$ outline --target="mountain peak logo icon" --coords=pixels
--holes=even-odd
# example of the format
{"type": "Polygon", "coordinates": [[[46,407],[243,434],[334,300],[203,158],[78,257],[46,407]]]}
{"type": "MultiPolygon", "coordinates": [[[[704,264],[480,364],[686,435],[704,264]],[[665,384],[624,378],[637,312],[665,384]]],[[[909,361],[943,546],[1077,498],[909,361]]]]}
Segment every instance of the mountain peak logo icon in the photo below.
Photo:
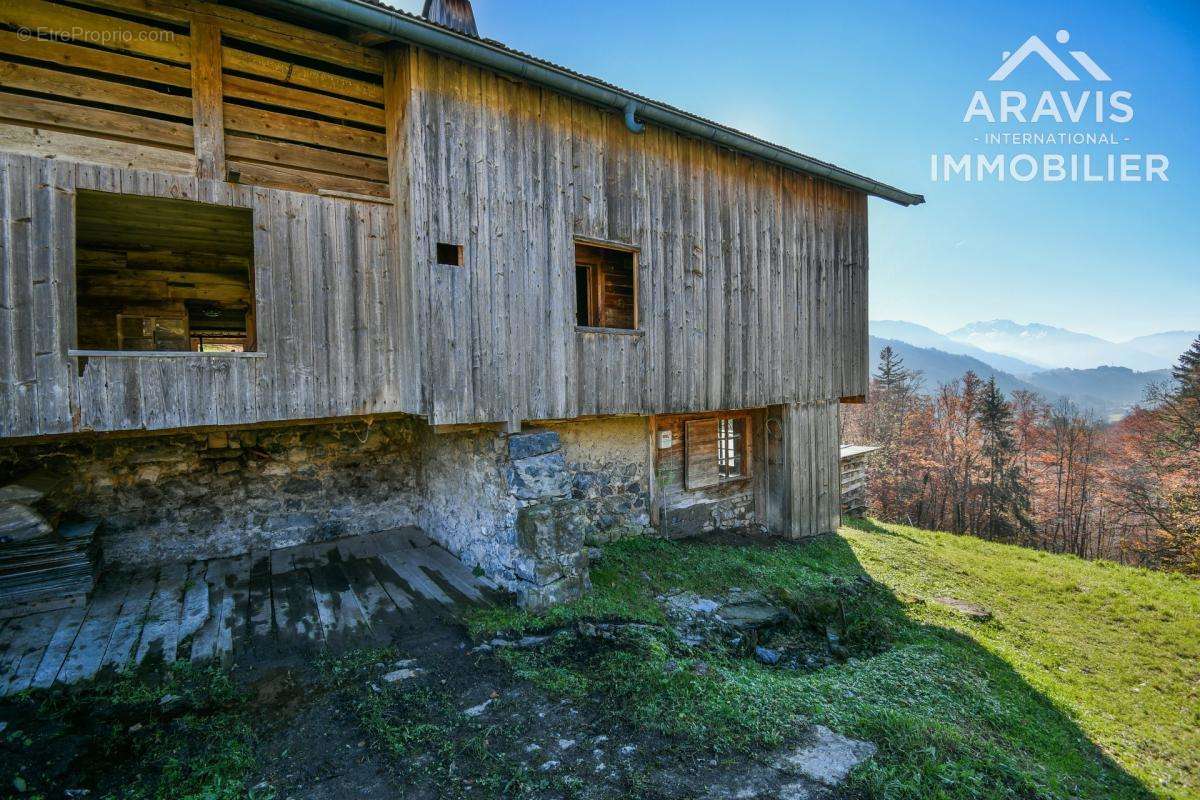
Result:
{"type": "MultiPolygon", "coordinates": [[[[1080,81],[1080,77],[1067,63],[1049,48],[1036,34],[1028,38],[1015,52],[1002,54],[1003,63],[987,80],[992,81],[1004,81],[1030,56],[1036,54],[1062,78],[1067,81],[1080,81]]],[[[1069,54],[1095,81],[1111,81],[1110,76],[1083,50],[1070,50],[1069,54]]],[[[1070,38],[1069,32],[1065,29],[1057,31],[1056,40],[1059,44],[1067,44],[1070,38]]]]}

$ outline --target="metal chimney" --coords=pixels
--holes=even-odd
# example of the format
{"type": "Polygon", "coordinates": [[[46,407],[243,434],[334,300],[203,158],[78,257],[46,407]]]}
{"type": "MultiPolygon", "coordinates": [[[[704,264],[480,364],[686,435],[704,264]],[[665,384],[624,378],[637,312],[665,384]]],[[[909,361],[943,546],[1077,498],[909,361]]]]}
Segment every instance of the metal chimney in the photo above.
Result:
{"type": "Polygon", "coordinates": [[[434,23],[470,36],[479,37],[470,0],[425,0],[422,16],[434,23]]]}

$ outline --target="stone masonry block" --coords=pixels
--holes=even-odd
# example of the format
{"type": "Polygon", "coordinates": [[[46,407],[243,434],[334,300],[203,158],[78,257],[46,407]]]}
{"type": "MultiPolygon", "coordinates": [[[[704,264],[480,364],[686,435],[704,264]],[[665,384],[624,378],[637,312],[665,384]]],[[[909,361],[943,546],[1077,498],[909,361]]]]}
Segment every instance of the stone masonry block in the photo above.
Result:
{"type": "Polygon", "coordinates": [[[509,457],[514,461],[557,451],[561,447],[558,433],[550,431],[532,431],[513,435],[508,438],[509,457]]]}
{"type": "Polygon", "coordinates": [[[566,467],[563,455],[559,452],[553,452],[513,461],[509,468],[509,487],[514,497],[524,500],[547,498],[560,498],[566,495],[570,489],[571,476],[566,467]]]}

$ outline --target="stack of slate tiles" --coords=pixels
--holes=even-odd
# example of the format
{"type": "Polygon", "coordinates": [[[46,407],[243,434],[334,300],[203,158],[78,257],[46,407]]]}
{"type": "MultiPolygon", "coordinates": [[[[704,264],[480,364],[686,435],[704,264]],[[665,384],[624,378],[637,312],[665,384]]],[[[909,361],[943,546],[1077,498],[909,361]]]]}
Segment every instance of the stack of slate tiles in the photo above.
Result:
{"type": "Polygon", "coordinates": [[[97,522],[64,523],[55,528],[37,509],[40,502],[61,483],[61,479],[50,471],[39,471],[0,488],[0,619],[83,604],[93,587],[98,565],[98,551],[95,538],[97,522]]]}

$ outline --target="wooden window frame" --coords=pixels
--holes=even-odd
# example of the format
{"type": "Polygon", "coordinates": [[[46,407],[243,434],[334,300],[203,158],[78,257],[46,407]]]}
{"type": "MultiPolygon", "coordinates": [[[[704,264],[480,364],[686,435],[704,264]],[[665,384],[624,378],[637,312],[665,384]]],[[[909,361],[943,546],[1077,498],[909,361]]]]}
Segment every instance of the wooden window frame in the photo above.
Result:
{"type": "Polygon", "coordinates": [[[692,417],[682,420],[683,435],[682,454],[684,469],[684,488],[688,491],[696,491],[746,481],[752,479],[750,444],[752,436],[752,419],[750,413],[718,413],[692,417]],[[720,431],[722,422],[736,420],[742,422],[742,431],[739,444],[739,456],[742,468],[738,475],[721,476],[720,431]],[[705,428],[713,428],[711,459],[708,452],[697,453],[692,449],[698,437],[705,434],[705,428]],[[695,465],[711,461],[713,467],[697,474],[695,465]]]}
{"type": "Polygon", "coordinates": [[[751,465],[749,449],[749,443],[752,432],[752,422],[749,414],[723,414],[717,416],[718,426],[717,445],[718,473],[721,483],[729,483],[746,480],[751,477],[751,465]],[[732,423],[739,420],[743,426],[738,444],[736,457],[742,467],[737,475],[721,475],[721,447],[722,443],[721,424],[725,422],[732,423]]]}
{"type": "MultiPolygon", "coordinates": [[[[588,273],[587,297],[588,295],[587,325],[576,324],[577,329],[595,332],[627,333],[640,331],[639,296],[639,248],[624,243],[581,237],[574,237],[574,266],[586,268],[588,273]],[[580,245],[595,250],[624,254],[629,256],[632,297],[632,325],[628,327],[612,327],[601,325],[604,314],[604,260],[600,255],[580,250],[580,245]]],[[[579,308],[574,318],[579,319],[579,308]]]]}

